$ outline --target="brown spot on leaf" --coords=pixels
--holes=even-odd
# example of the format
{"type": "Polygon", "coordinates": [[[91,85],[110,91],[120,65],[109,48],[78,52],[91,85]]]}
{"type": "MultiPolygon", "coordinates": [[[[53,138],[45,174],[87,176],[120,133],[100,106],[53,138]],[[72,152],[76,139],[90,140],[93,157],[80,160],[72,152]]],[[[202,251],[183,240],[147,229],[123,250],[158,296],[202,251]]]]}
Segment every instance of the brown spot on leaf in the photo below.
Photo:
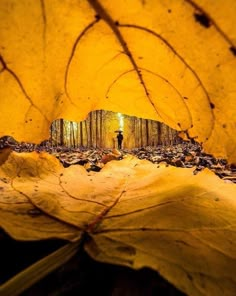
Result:
{"type": "Polygon", "coordinates": [[[208,28],[210,27],[211,23],[210,19],[209,18],[206,14],[202,12],[200,13],[201,12],[196,12],[195,14],[194,12],[195,21],[201,24],[203,27],[208,28]]]}
{"type": "Polygon", "coordinates": [[[232,52],[235,57],[236,55],[236,47],[234,46],[232,46],[229,48],[231,52],[232,52]]]}
{"type": "Polygon", "coordinates": [[[211,109],[214,109],[215,107],[215,106],[211,101],[210,104],[211,109]]]}
{"type": "Polygon", "coordinates": [[[100,20],[101,18],[102,17],[98,14],[96,14],[95,17],[95,19],[100,20]]]}

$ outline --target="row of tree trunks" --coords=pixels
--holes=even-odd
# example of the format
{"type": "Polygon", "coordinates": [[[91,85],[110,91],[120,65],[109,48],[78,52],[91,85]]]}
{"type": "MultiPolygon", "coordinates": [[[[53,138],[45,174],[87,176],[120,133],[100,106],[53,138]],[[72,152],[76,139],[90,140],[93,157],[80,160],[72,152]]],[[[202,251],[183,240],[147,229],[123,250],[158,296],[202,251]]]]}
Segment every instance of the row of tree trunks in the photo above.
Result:
{"type": "Polygon", "coordinates": [[[132,129],[134,133],[135,141],[134,140],[135,146],[136,147],[149,146],[166,145],[172,145],[177,143],[181,141],[181,140],[178,136],[178,132],[174,130],[162,123],[156,121],[138,118],[133,117],[132,124],[133,125],[132,129]]]}
{"type": "MultiPolygon", "coordinates": [[[[116,147],[116,137],[115,130],[119,129],[119,120],[117,114],[109,111],[97,110],[92,112],[91,112],[86,120],[79,123],[76,123],[61,119],[54,121],[51,127],[51,135],[50,140],[52,145],[58,145],[76,148],[77,147],[86,147],[103,148],[116,147]]],[[[180,141],[177,131],[170,128],[162,123],[151,120],[128,116],[124,115],[124,136],[123,147],[128,148],[163,145],[170,145],[175,144],[180,141]]]]}

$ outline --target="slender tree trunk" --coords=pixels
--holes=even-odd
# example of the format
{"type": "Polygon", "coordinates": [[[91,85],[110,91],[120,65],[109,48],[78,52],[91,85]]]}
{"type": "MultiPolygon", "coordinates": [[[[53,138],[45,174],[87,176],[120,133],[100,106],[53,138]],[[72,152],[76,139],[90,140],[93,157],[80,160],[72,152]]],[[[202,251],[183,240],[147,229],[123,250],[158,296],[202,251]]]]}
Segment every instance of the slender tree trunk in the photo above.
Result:
{"type": "Polygon", "coordinates": [[[139,118],[136,118],[136,147],[140,147],[141,146],[140,137],[140,122],[139,118]]]}
{"type": "Polygon", "coordinates": [[[142,148],[143,146],[143,121],[141,117],[140,119],[140,141],[141,139],[140,144],[142,148]]]}
{"type": "Polygon", "coordinates": [[[140,147],[141,146],[140,131],[140,125],[141,127],[140,119],[138,118],[136,119],[137,127],[136,131],[137,141],[137,147],[140,147]]]}
{"type": "Polygon", "coordinates": [[[90,117],[89,124],[89,133],[90,143],[90,147],[93,147],[93,114],[91,111],[90,114],[89,119],[90,117]]]}
{"type": "Polygon", "coordinates": [[[103,110],[100,110],[99,114],[100,112],[100,147],[103,147],[103,110]]]}
{"type": "Polygon", "coordinates": [[[80,127],[80,146],[83,147],[84,146],[83,135],[83,122],[81,122],[79,123],[80,127]]]}
{"type": "Polygon", "coordinates": [[[157,145],[161,145],[162,143],[162,126],[160,125],[163,125],[159,122],[157,122],[157,145]]]}
{"type": "Polygon", "coordinates": [[[133,124],[134,136],[133,134],[134,138],[134,144],[136,148],[137,146],[137,130],[136,117],[133,117],[132,120],[133,124]]]}
{"type": "Polygon", "coordinates": [[[170,145],[170,137],[169,130],[169,126],[166,125],[166,135],[165,136],[166,140],[166,144],[169,145],[170,145]]]}
{"type": "Polygon", "coordinates": [[[133,117],[132,120],[133,128],[134,132],[133,137],[134,135],[134,145],[136,148],[136,124],[135,117],[133,117]]]}
{"type": "Polygon", "coordinates": [[[95,135],[96,147],[97,149],[100,145],[99,137],[100,139],[99,132],[99,110],[96,110],[96,127],[95,125],[96,130],[95,135]]]}
{"type": "Polygon", "coordinates": [[[60,120],[56,120],[55,122],[54,120],[53,130],[54,134],[53,135],[52,141],[52,145],[56,145],[56,146],[60,145],[60,120]]]}
{"type": "Polygon", "coordinates": [[[65,120],[61,119],[59,121],[59,144],[62,146],[64,146],[64,121],[65,120]]]}
{"type": "Polygon", "coordinates": [[[78,149],[79,143],[79,125],[77,121],[76,126],[76,146],[78,149]]]}
{"type": "Polygon", "coordinates": [[[88,127],[87,120],[85,120],[85,127],[86,139],[86,143],[87,143],[86,147],[90,146],[89,145],[88,131],[88,127]]]}
{"type": "Polygon", "coordinates": [[[150,141],[149,136],[149,120],[147,119],[145,120],[146,134],[146,146],[149,146],[149,141],[150,143],[149,139],[150,141]]]}
{"type": "Polygon", "coordinates": [[[171,128],[169,128],[170,140],[171,145],[175,144],[174,143],[174,133],[175,131],[171,128]]]}
{"type": "Polygon", "coordinates": [[[74,126],[72,120],[70,123],[70,129],[71,143],[71,147],[75,148],[75,141],[74,126]]]}
{"type": "Polygon", "coordinates": [[[150,143],[153,148],[155,146],[154,131],[154,121],[152,120],[150,120],[150,126],[151,132],[150,130],[151,140],[150,138],[151,143],[150,143]]]}
{"type": "Polygon", "coordinates": [[[71,124],[71,120],[69,123],[69,131],[70,141],[69,146],[71,149],[72,145],[72,137],[71,124]]]}

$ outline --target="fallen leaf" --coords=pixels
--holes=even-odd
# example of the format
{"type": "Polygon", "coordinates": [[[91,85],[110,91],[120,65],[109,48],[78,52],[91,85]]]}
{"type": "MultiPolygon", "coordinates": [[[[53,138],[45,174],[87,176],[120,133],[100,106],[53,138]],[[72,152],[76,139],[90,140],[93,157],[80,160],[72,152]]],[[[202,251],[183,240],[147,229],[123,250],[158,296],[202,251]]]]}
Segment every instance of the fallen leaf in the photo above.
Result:
{"type": "Polygon", "coordinates": [[[120,161],[112,161],[106,164],[99,173],[87,172],[82,166],[72,166],[65,168],[53,157],[45,153],[16,154],[14,151],[0,168],[0,183],[4,193],[0,198],[0,224],[9,234],[18,239],[41,239],[50,237],[77,240],[80,234],[86,232],[90,238],[85,244],[86,251],[97,260],[110,263],[126,265],[133,268],[150,267],[158,272],[175,286],[189,295],[233,295],[236,287],[234,272],[236,265],[235,250],[236,200],[236,188],[234,184],[226,184],[207,168],[195,176],[192,169],[161,166],[130,156],[120,161]]]}
{"type": "Polygon", "coordinates": [[[115,160],[119,159],[118,158],[118,156],[113,154],[106,154],[102,156],[101,162],[105,164],[110,161],[115,160]]]}
{"type": "MultiPolygon", "coordinates": [[[[35,152],[32,154],[24,153],[20,154],[14,153],[10,154],[9,159],[1,166],[0,173],[0,213],[0,226],[15,239],[20,240],[36,240],[52,238],[59,238],[73,241],[81,236],[81,230],[66,224],[47,215],[38,208],[33,205],[28,196],[14,186],[14,179],[17,177],[27,182],[28,177],[32,178],[33,177],[44,178],[53,172],[53,167],[61,167],[53,157],[46,154],[38,154],[35,152]]],[[[41,190],[35,182],[33,186],[35,192],[41,190]]]]}

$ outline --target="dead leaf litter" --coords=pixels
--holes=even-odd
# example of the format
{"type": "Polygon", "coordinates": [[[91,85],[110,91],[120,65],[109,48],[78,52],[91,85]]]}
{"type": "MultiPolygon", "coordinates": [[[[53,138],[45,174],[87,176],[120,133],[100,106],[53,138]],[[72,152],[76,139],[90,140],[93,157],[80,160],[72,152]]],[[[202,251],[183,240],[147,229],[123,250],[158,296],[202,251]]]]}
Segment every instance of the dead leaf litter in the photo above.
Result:
{"type": "Polygon", "coordinates": [[[114,160],[120,160],[124,158],[128,155],[133,155],[140,159],[145,159],[155,164],[160,165],[172,166],[186,168],[196,168],[192,173],[196,174],[206,168],[210,169],[213,172],[228,183],[236,183],[236,164],[229,164],[226,159],[220,158],[216,158],[209,154],[205,153],[202,147],[197,143],[183,142],[180,144],[168,146],[161,146],[151,147],[151,146],[129,149],[118,150],[114,148],[106,148],[82,147],[72,148],[61,146],[52,146],[47,142],[40,145],[37,145],[29,143],[18,143],[12,140],[0,139],[0,149],[9,147],[16,152],[30,152],[34,151],[41,152],[45,151],[53,155],[60,160],[64,167],[68,167],[72,165],[79,165],[84,166],[87,171],[92,171],[99,172],[107,162],[114,160]]]}

